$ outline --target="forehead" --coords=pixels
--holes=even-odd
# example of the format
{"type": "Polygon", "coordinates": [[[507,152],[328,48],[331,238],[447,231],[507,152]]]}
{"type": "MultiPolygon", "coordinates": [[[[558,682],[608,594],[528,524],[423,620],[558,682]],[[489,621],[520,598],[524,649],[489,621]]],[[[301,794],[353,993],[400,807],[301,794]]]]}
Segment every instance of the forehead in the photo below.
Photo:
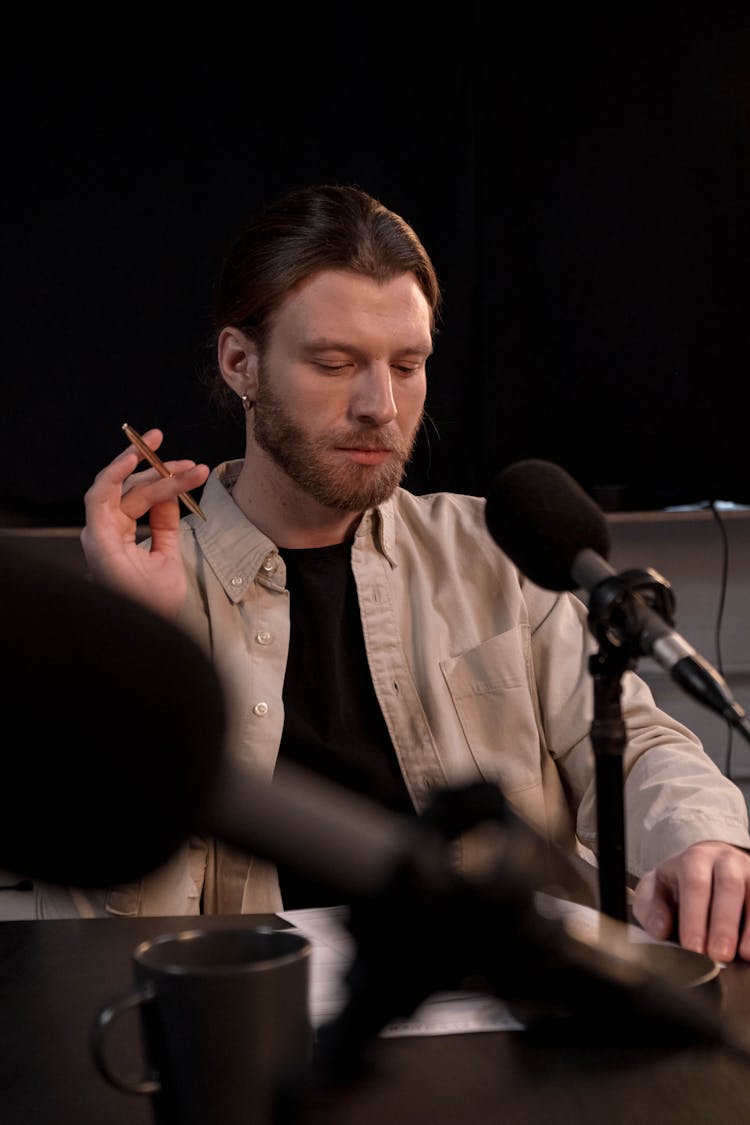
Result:
{"type": "Polygon", "coordinates": [[[325,270],[312,275],[286,296],[275,313],[274,326],[299,338],[328,338],[335,340],[349,333],[387,337],[402,346],[411,346],[429,351],[431,347],[431,318],[428,303],[414,275],[410,271],[383,282],[345,270],[325,270]]]}

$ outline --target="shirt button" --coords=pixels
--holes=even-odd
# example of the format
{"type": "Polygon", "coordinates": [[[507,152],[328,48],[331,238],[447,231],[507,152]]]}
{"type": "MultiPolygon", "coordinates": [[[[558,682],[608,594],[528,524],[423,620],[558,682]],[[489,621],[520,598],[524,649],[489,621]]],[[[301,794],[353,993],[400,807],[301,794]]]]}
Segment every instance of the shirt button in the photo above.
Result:
{"type": "Polygon", "coordinates": [[[255,704],[253,708],[253,713],[258,717],[262,717],[266,715],[268,711],[268,703],[262,701],[255,704]]]}
{"type": "Polygon", "coordinates": [[[243,578],[240,576],[235,576],[231,578],[231,585],[234,587],[240,587],[243,583],[243,578]]]}
{"type": "Polygon", "coordinates": [[[275,555],[269,554],[264,560],[262,564],[263,571],[267,573],[271,573],[275,571],[277,563],[275,555]]]}
{"type": "Polygon", "coordinates": [[[272,637],[271,633],[265,630],[260,630],[262,631],[257,632],[255,638],[257,643],[265,646],[271,643],[272,637]]]}

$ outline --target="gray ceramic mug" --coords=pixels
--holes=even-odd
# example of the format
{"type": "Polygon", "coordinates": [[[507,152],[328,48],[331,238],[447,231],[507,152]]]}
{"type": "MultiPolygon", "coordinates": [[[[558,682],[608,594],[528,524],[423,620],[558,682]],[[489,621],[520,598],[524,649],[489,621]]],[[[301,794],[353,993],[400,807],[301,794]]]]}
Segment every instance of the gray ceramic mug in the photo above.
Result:
{"type": "Polygon", "coordinates": [[[189,930],[164,934],[138,944],[133,953],[134,989],[114,998],[97,1012],[93,1028],[92,1049],[96,1065],[108,1082],[122,1091],[152,1097],[155,1120],[162,1125],[269,1125],[274,1121],[276,1099],[285,1082],[294,1079],[311,1059],[312,1035],[308,1003],[311,944],[298,933],[264,927],[229,927],[210,930],[189,930]],[[146,1066],[144,1077],[132,1078],[118,1074],[107,1055],[108,1032],[114,1021],[128,1011],[138,1008],[146,1066]]]}

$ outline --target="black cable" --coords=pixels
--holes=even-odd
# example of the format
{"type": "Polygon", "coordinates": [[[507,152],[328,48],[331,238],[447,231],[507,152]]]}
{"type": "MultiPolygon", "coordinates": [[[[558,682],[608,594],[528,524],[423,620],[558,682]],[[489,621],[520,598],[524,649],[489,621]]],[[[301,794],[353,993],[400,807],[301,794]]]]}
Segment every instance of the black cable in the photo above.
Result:
{"type": "MultiPolygon", "coordinates": [[[[721,642],[721,635],[728,583],[729,546],[725,523],[720,514],[716,501],[711,501],[710,506],[722,538],[722,556],[721,577],[719,593],[719,603],[715,625],[715,646],[717,671],[725,678],[721,642]]],[[[733,727],[727,723],[727,741],[724,772],[728,778],[732,780],[731,765],[733,742],[733,727]]]]}

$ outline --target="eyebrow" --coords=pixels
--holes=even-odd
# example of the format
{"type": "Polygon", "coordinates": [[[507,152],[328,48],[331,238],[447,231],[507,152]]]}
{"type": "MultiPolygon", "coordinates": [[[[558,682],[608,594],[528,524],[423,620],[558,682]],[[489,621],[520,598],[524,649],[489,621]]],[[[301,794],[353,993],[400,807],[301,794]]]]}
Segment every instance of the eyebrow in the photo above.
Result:
{"type": "MultiPolygon", "coordinates": [[[[324,337],[302,342],[302,346],[307,352],[322,351],[338,351],[346,353],[357,353],[361,350],[351,344],[324,337]]],[[[433,347],[431,342],[426,348],[419,345],[408,345],[397,350],[394,354],[401,356],[411,355],[426,359],[433,354],[433,347]]]]}

